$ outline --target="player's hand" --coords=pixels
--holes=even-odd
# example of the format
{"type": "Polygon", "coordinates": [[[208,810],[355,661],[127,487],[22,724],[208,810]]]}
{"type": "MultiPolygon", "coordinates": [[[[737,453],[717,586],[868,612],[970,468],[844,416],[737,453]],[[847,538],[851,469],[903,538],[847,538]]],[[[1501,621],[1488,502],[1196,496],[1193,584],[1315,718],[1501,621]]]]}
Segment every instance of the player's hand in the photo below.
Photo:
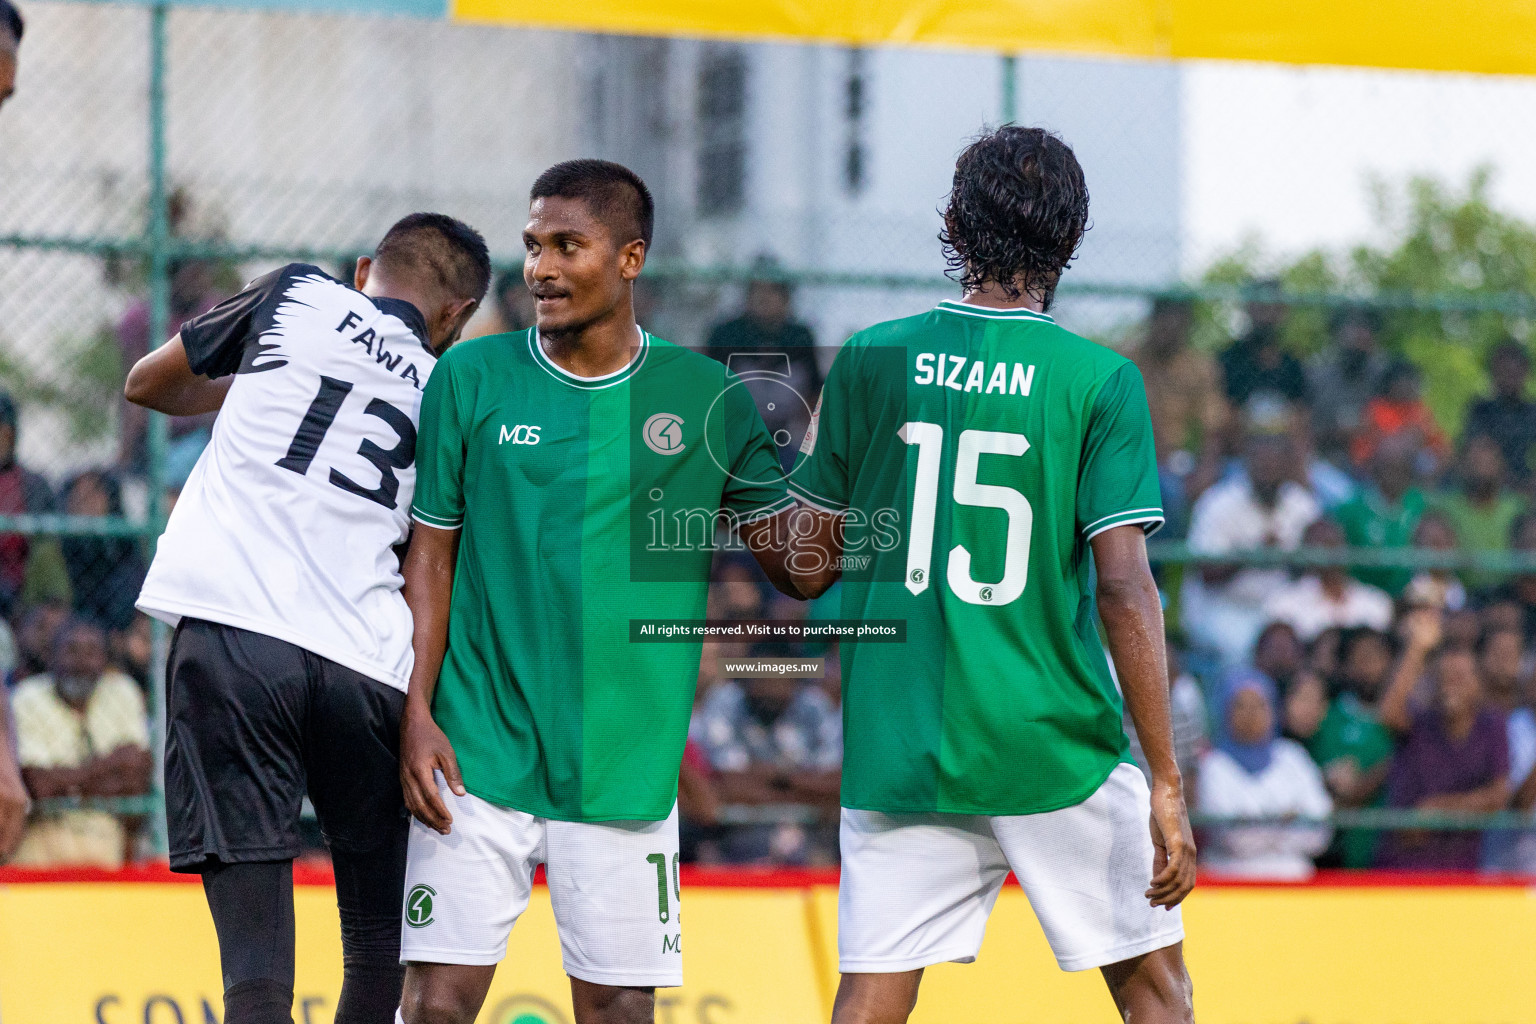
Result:
{"type": "Polygon", "coordinates": [[[1151,796],[1150,830],[1154,848],[1154,876],[1145,894],[1152,906],[1174,907],[1181,903],[1194,887],[1196,878],[1196,849],[1182,792],[1177,785],[1160,784],[1154,781],[1151,796]]]}
{"type": "Polygon", "coordinates": [[[0,863],[6,861],[20,843],[31,804],[28,794],[18,775],[8,768],[0,768],[0,863]]]}
{"type": "Polygon", "coordinates": [[[439,792],[434,773],[440,770],[452,793],[461,797],[466,795],[455,753],[449,740],[432,718],[429,710],[408,700],[401,725],[400,763],[401,783],[407,808],[416,819],[445,836],[450,833],[452,817],[439,792]]]}

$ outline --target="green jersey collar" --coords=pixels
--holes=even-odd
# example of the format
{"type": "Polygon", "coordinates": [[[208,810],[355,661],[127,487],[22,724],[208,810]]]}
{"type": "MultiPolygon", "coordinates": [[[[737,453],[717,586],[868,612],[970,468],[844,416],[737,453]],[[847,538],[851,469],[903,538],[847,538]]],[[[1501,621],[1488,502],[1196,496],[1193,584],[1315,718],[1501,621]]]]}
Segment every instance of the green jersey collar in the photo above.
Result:
{"type": "Polygon", "coordinates": [[[945,300],[940,302],[936,308],[941,311],[985,319],[1002,320],[1020,320],[1035,321],[1054,324],[1054,319],[1050,315],[1023,308],[1001,309],[979,306],[955,300],[945,300]]]}
{"type": "Polygon", "coordinates": [[[622,383],[637,373],[645,361],[651,342],[651,336],[637,326],[640,337],[640,347],[634,358],[625,366],[608,374],[589,378],[574,374],[555,363],[543,350],[536,327],[529,329],[527,333],[529,348],[534,361],[558,380],[571,386],[585,390],[595,390],[611,387],[622,383]]]}

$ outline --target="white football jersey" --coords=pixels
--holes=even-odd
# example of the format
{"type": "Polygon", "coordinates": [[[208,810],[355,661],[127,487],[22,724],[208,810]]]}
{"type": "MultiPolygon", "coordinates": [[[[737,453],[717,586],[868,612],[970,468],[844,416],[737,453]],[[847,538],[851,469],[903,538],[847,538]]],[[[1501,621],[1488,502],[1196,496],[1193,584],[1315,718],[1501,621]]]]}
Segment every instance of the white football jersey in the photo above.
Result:
{"type": "Polygon", "coordinates": [[[435,363],[422,314],[408,302],[385,298],[371,299],[309,265],[292,264],[255,281],[246,291],[183,326],[180,333],[193,371],[212,377],[236,375],[205,449],[175,505],[138,601],[138,608],[173,625],[186,615],[280,638],[404,691],[413,665],[412,618],[401,593],[402,580],[396,546],[406,541],[415,482],[415,449],[421,394],[435,363]]]}

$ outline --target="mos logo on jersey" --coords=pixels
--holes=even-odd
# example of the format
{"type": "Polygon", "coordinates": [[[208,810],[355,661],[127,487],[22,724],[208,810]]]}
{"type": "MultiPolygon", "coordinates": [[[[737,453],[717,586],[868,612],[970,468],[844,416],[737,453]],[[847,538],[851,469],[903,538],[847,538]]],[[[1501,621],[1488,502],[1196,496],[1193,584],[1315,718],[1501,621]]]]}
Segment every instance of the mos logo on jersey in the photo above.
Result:
{"type": "Polygon", "coordinates": [[[485,1019],[492,1024],[569,1024],[569,1017],[551,1002],[532,995],[518,994],[502,1000],[485,1019]]]}
{"type": "Polygon", "coordinates": [[[409,891],[405,901],[405,920],[409,926],[419,928],[432,923],[434,904],[435,890],[424,884],[418,884],[409,891]]]}
{"type": "Polygon", "coordinates": [[[541,429],[541,425],[532,425],[520,424],[510,428],[505,425],[501,425],[497,444],[511,443],[521,445],[537,445],[540,440],[539,433],[541,429]]]}
{"type": "Polygon", "coordinates": [[[670,413],[658,413],[649,417],[644,423],[642,432],[645,443],[652,451],[662,455],[671,455],[682,451],[686,446],[683,440],[683,420],[680,416],[670,413]]]}

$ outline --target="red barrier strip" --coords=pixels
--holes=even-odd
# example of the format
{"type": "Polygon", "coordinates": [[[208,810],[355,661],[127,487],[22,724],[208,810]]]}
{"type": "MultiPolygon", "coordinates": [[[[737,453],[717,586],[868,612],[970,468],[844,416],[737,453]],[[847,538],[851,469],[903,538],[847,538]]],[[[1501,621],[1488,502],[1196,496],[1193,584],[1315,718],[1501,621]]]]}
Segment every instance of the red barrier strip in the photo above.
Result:
{"type": "MultiPolygon", "coordinates": [[[[1536,888],[1536,877],[1468,872],[1427,872],[1326,870],[1303,882],[1280,882],[1201,875],[1200,887],[1210,889],[1233,889],[1498,887],[1536,888]]],[[[684,866],[681,881],[690,886],[705,888],[738,888],[797,889],[838,884],[838,869],[799,869],[684,866]]],[[[0,867],[0,885],[43,883],[165,883],[198,884],[198,875],[172,872],[164,862],[133,865],[117,870],[90,868],[33,869],[16,867],[0,867]]],[[[324,860],[301,860],[294,863],[294,880],[297,885],[333,886],[335,875],[324,860]]],[[[536,875],[536,881],[543,882],[542,867],[536,875]]]]}

